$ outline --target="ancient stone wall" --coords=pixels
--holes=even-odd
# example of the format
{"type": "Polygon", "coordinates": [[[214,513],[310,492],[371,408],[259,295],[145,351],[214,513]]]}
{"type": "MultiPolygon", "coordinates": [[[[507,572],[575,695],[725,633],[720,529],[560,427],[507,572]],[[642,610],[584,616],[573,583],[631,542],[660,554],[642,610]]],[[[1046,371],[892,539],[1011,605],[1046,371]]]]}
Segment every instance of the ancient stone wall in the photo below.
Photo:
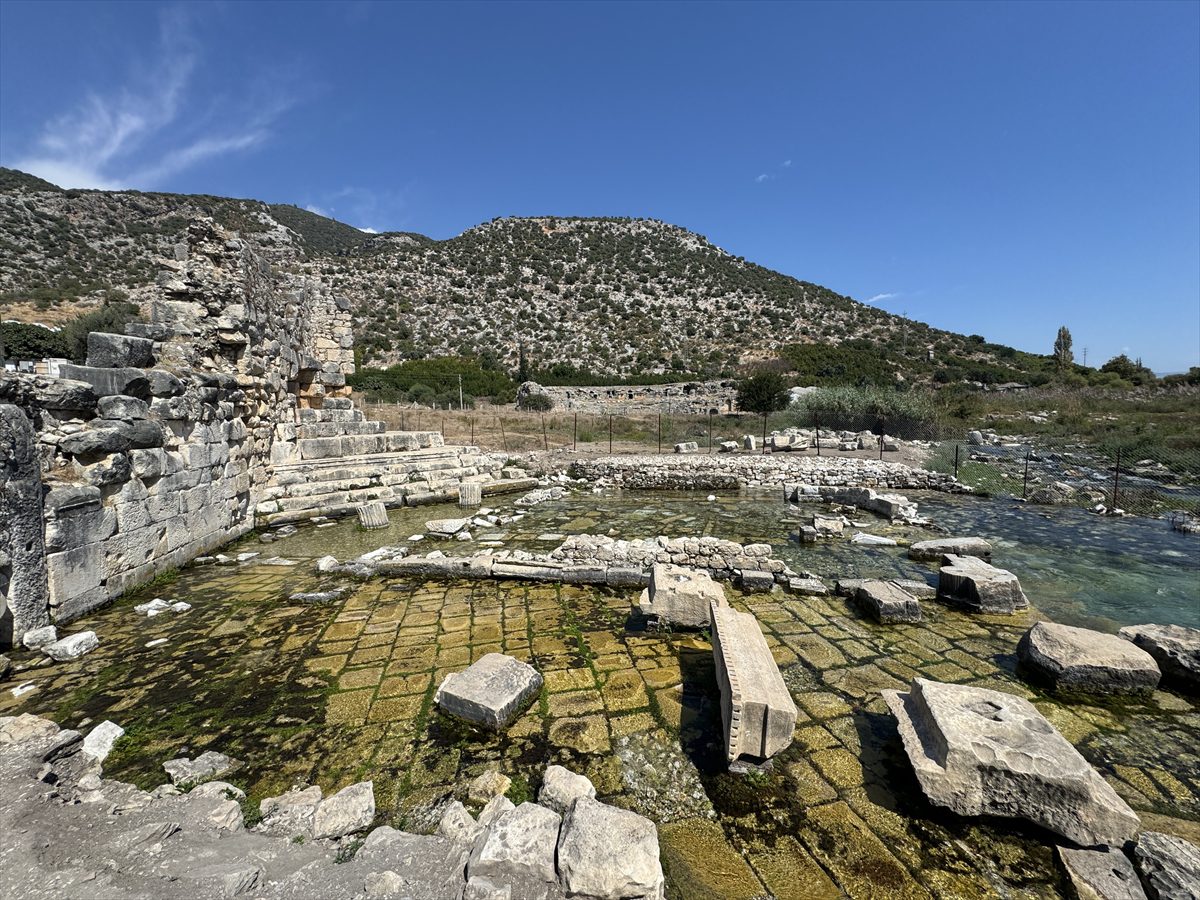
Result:
{"type": "MultiPolygon", "coordinates": [[[[189,225],[186,238],[163,263],[156,294],[143,307],[148,321],[127,327],[128,335],[89,335],[87,366],[63,366],[63,377],[7,375],[0,384],[0,400],[15,404],[37,433],[31,450],[2,450],[21,464],[6,469],[4,503],[18,503],[31,490],[44,505],[44,561],[49,597],[30,601],[59,622],[71,620],[164,572],[252,530],[265,497],[279,509],[307,478],[278,480],[276,469],[321,455],[332,460],[441,444],[441,436],[387,434],[353,408],[345,380],[353,369],[350,308],[318,281],[293,271],[294,251],[286,236],[270,232],[243,239],[202,218],[189,225]],[[26,490],[30,465],[45,487],[26,490]]],[[[459,477],[492,478],[491,468],[449,452],[435,462],[443,481],[459,477]]],[[[336,501],[324,484],[316,488],[323,511],[336,501]]],[[[14,447],[14,425],[6,424],[0,445],[14,447]]],[[[406,480],[424,484],[418,466],[406,469],[406,480]]],[[[5,577],[15,586],[19,572],[6,562],[5,577]]],[[[359,459],[369,471],[374,461],[359,459]]]]}
{"type": "Polygon", "coordinates": [[[736,384],[731,380],[653,385],[598,387],[571,387],[553,386],[541,388],[554,401],[555,409],[594,414],[619,414],[658,413],[680,415],[692,415],[723,414],[736,411],[736,384]]]}

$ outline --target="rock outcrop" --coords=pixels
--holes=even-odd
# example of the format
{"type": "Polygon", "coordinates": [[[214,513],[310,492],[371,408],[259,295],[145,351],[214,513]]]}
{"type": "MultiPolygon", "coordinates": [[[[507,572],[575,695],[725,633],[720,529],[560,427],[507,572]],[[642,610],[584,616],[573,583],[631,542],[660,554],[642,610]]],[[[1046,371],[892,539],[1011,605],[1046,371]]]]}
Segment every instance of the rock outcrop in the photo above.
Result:
{"type": "Polygon", "coordinates": [[[990,815],[1024,819],[1061,835],[1082,846],[1120,846],[1139,832],[1140,819],[1107,783],[1028,701],[1010,694],[966,685],[947,684],[916,678],[907,693],[888,689],[882,693],[897,721],[902,741],[922,788],[930,801],[965,816],[990,815]]]}

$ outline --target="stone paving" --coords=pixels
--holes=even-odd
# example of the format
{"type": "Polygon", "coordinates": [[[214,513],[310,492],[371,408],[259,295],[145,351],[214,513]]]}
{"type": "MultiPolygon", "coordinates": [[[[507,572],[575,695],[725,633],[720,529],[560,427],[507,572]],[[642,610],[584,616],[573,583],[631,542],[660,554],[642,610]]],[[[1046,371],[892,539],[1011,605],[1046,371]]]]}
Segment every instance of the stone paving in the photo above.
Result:
{"type": "Polygon", "coordinates": [[[214,749],[247,761],[234,780],[255,801],[301,782],[317,783],[328,793],[367,777],[375,780],[380,821],[413,830],[432,827],[447,797],[465,799],[470,780],[492,767],[512,777],[511,797],[535,793],[546,764],[558,763],[589,776],[603,801],[634,809],[657,821],[670,892],[684,897],[922,897],[1059,896],[1051,836],[1016,824],[960,819],[924,801],[879,690],[905,687],[914,675],[991,687],[1029,698],[1141,815],[1146,826],[1200,841],[1200,712],[1194,703],[1164,691],[1118,705],[1055,700],[1028,687],[1015,677],[1017,641],[1037,613],[995,618],[973,616],[927,601],[923,624],[879,626],[862,618],[846,599],[746,594],[724,586],[733,606],[755,613],[799,709],[793,746],[778,756],[772,773],[740,777],[725,773],[712,649],[704,632],[647,633],[631,617],[636,591],[486,582],[440,584],[381,579],[357,583],[313,575],[308,562],[289,568],[250,564],[230,569],[196,569],[77,623],[101,635],[101,647],[82,659],[18,674],[38,689],[19,698],[0,693],[0,715],[34,711],[71,728],[109,718],[128,730],[106,765],[106,775],[150,786],[166,781],[162,761],[214,749]],[[431,700],[439,679],[490,652],[502,652],[532,663],[546,678],[540,698],[502,735],[480,732],[435,712],[431,700]],[[194,604],[186,614],[145,619],[132,606],[155,595],[194,604]],[[290,593],[351,587],[341,600],[320,604],[290,602],[290,593]]]}

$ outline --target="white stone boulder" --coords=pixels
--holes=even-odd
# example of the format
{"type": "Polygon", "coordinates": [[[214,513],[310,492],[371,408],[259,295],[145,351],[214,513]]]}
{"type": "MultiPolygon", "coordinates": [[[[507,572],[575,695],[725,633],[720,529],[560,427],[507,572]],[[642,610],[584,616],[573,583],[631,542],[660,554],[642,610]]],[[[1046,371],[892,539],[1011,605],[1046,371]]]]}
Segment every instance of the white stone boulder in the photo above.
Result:
{"type": "Polygon", "coordinates": [[[856,598],[858,605],[881,623],[913,623],[921,621],[922,615],[919,601],[892,581],[866,580],[858,587],[856,598]]]}
{"type": "Polygon", "coordinates": [[[1016,576],[1009,571],[995,567],[976,557],[947,554],[943,558],[939,576],[939,595],[963,604],[978,612],[992,614],[1009,614],[1028,607],[1028,601],[1016,576]]]}
{"type": "Polygon", "coordinates": [[[791,744],[797,716],[797,710],[754,615],[714,603],[711,609],[713,630],[712,641],[717,680],[721,693],[721,702],[727,757],[731,763],[742,757],[763,761],[791,744]]]}
{"type": "Polygon", "coordinates": [[[125,730],[114,722],[107,720],[95,726],[85,737],[83,741],[83,752],[98,762],[103,762],[110,753],[116,740],[125,735],[125,730]]]}
{"type": "Polygon", "coordinates": [[[1059,846],[1057,850],[1059,861],[1067,877],[1074,895],[1079,900],[1145,900],[1146,896],[1132,862],[1118,849],[1105,849],[1099,850],[1075,849],[1059,846]]]}
{"type": "Polygon", "coordinates": [[[1134,850],[1136,864],[1152,900],[1200,900],[1200,847],[1184,839],[1157,832],[1145,832],[1140,838],[1134,850]]]}
{"type": "Polygon", "coordinates": [[[351,785],[322,800],[316,808],[313,817],[312,835],[316,838],[337,838],[364,830],[369,827],[374,819],[376,809],[372,781],[366,781],[351,785]]]}
{"type": "Polygon", "coordinates": [[[22,638],[22,643],[25,648],[31,650],[39,649],[58,641],[57,630],[54,625],[48,625],[26,631],[22,638]]]}
{"type": "Polygon", "coordinates": [[[62,638],[41,648],[42,652],[57,662],[69,661],[79,658],[95,649],[99,646],[99,640],[94,631],[82,631],[62,638]]]}
{"type": "Polygon", "coordinates": [[[639,607],[642,614],[655,617],[661,621],[687,628],[703,628],[710,624],[710,607],[712,603],[725,604],[725,596],[722,587],[705,571],[667,564],[659,564],[652,567],[650,586],[641,593],[639,607]]]}
{"type": "Polygon", "coordinates": [[[313,785],[305,788],[292,790],[281,796],[263,799],[259,805],[261,820],[254,830],[282,836],[311,836],[314,815],[323,798],[321,787],[313,785]]]}
{"type": "Polygon", "coordinates": [[[456,800],[448,803],[444,809],[440,818],[436,833],[464,846],[471,847],[486,828],[475,819],[461,802],[456,800]]]}
{"type": "Polygon", "coordinates": [[[1023,635],[1016,649],[1022,671],[1032,680],[1043,683],[1058,691],[1103,694],[1144,694],[1152,692],[1160,681],[1160,670],[1152,655],[1115,635],[1049,622],[1037,622],[1023,635]]]}
{"type": "Polygon", "coordinates": [[[242,765],[241,761],[214,751],[206,751],[194,759],[183,757],[163,763],[163,767],[171,779],[173,785],[180,787],[201,784],[233,771],[242,765]]]}
{"type": "Polygon", "coordinates": [[[1118,636],[1134,644],[1151,655],[1159,665],[1164,683],[1192,694],[1200,694],[1200,629],[1174,625],[1144,624],[1120,628],[1118,636]]]}
{"type": "Polygon", "coordinates": [[[430,535],[441,537],[452,537],[468,527],[471,522],[468,518],[444,519],[432,520],[425,522],[426,530],[430,535]]]}
{"type": "Polygon", "coordinates": [[[501,883],[530,878],[541,882],[554,883],[557,878],[555,857],[561,819],[558,813],[539,805],[526,802],[501,814],[488,828],[487,833],[474,850],[468,864],[468,877],[489,877],[501,883]]]}
{"type": "Polygon", "coordinates": [[[574,773],[559,764],[546,767],[538,797],[538,803],[566,816],[577,799],[582,798],[595,799],[596,792],[592,782],[585,776],[574,773]]]}
{"type": "Polygon", "coordinates": [[[487,653],[464,671],[447,675],[437,689],[434,702],[443,712],[495,731],[503,729],[528,705],[541,689],[543,678],[533,667],[517,659],[497,653],[487,653]]]}
{"type": "Polygon", "coordinates": [[[991,815],[1029,820],[1082,846],[1120,846],[1137,834],[1141,822],[1131,808],[1027,700],[1001,692],[916,678],[908,692],[885,690],[882,694],[897,720],[902,741],[924,792],[931,802],[965,816],[991,815]]]}
{"type": "Polygon", "coordinates": [[[564,819],[558,839],[558,867],[560,884],[567,895],[609,900],[635,897],[662,898],[664,890],[664,877],[660,861],[657,831],[653,822],[637,814],[584,797],[577,800],[564,819]]]}
{"type": "Polygon", "coordinates": [[[699,449],[697,441],[688,441],[686,442],[681,442],[674,445],[674,453],[681,454],[696,453],[699,449]]]}
{"type": "Polygon", "coordinates": [[[909,548],[909,557],[914,560],[937,561],[946,555],[971,556],[990,561],[992,552],[991,544],[982,538],[974,537],[948,537],[915,542],[909,548]]]}

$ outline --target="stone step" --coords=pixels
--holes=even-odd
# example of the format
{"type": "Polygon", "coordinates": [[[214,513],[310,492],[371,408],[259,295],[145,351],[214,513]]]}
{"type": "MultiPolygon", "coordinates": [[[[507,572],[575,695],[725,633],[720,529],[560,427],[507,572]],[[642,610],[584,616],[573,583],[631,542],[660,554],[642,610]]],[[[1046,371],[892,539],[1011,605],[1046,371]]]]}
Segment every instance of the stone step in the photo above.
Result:
{"type": "Polygon", "coordinates": [[[328,407],[319,409],[311,408],[305,408],[298,410],[298,419],[301,424],[328,423],[349,423],[365,421],[365,414],[360,410],[353,408],[336,408],[328,407]]]}
{"type": "Polygon", "coordinates": [[[297,427],[297,438],[304,439],[348,436],[361,435],[375,435],[384,433],[386,429],[385,423],[376,421],[364,421],[360,422],[323,422],[308,424],[303,424],[297,427]]]}
{"type": "Polygon", "coordinates": [[[351,435],[341,437],[309,438],[297,440],[297,449],[302,460],[336,459],[346,457],[384,453],[404,452],[445,445],[441,432],[384,432],[379,434],[351,435]]]}

